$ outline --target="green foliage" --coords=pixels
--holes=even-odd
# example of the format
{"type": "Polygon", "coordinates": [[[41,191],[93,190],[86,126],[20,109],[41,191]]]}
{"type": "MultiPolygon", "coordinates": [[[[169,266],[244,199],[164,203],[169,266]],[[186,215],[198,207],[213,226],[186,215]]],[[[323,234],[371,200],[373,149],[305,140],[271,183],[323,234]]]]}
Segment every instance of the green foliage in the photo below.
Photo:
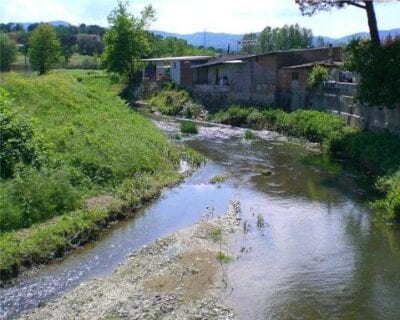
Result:
{"type": "Polygon", "coordinates": [[[0,71],[8,71],[9,69],[9,65],[14,62],[16,61],[17,48],[15,42],[10,39],[7,34],[0,32],[0,51],[1,49],[0,58],[0,71]]]}
{"type": "Polygon", "coordinates": [[[247,140],[252,140],[256,138],[255,134],[253,133],[254,132],[248,129],[246,129],[244,135],[244,139],[247,140]]]}
{"type": "Polygon", "coordinates": [[[272,28],[268,26],[261,31],[258,36],[255,34],[248,34],[243,37],[244,40],[249,39],[257,40],[257,45],[252,48],[242,48],[242,52],[249,53],[263,53],[278,50],[282,50],[308,48],[312,46],[312,41],[313,37],[311,29],[302,28],[297,24],[292,25],[285,25],[282,27],[272,28]]]}
{"type": "Polygon", "coordinates": [[[375,202],[374,207],[380,211],[381,217],[385,220],[389,220],[393,219],[398,222],[400,222],[400,168],[395,174],[386,176],[381,178],[377,180],[377,186],[378,190],[385,194],[384,198],[375,202]]]}
{"type": "Polygon", "coordinates": [[[150,21],[154,19],[154,11],[150,5],[144,9],[140,18],[135,17],[128,12],[128,3],[124,3],[119,0],[117,7],[111,13],[108,18],[110,26],[104,36],[104,42],[105,46],[102,58],[103,64],[108,72],[114,72],[123,75],[127,75],[130,80],[133,80],[135,72],[139,70],[140,63],[140,59],[145,56],[149,49],[149,43],[145,28],[150,21]]]}
{"type": "Polygon", "coordinates": [[[217,256],[216,257],[217,260],[221,263],[228,263],[232,261],[233,259],[232,257],[222,252],[218,252],[217,256]]]}
{"type": "Polygon", "coordinates": [[[217,175],[213,177],[209,180],[209,183],[214,184],[218,184],[224,182],[226,180],[226,176],[224,175],[217,175]]]}
{"type": "Polygon", "coordinates": [[[359,87],[358,96],[361,102],[365,102],[373,106],[382,105],[393,108],[400,103],[400,64],[397,62],[400,61],[400,37],[392,41],[388,42],[381,46],[375,46],[370,40],[354,40],[347,47],[346,52],[345,67],[349,70],[357,72],[361,75],[361,79],[359,87]]]}
{"type": "Polygon", "coordinates": [[[2,231],[15,229],[29,226],[34,223],[40,222],[51,218],[55,215],[74,210],[81,204],[80,192],[76,191],[68,180],[68,175],[62,171],[55,171],[47,172],[44,170],[40,171],[30,169],[20,173],[17,178],[1,184],[2,190],[1,194],[2,200],[0,204],[0,230],[2,231]]]}
{"type": "Polygon", "coordinates": [[[192,134],[196,134],[198,133],[198,129],[195,123],[191,121],[182,121],[180,124],[180,129],[182,133],[192,134]]]}
{"type": "Polygon", "coordinates": [[[208,232],[209,237],[215,242],[221,242],[222,240],[222,232],[221,228],[217,227],[212,227],[208,232]]]}
{"type": "Polygon", "coordinates": [[[400,166],[400,140],[398,136],[391,134],[387,132],[379,133],[371,131],[366,131],[352,130],[332,140],[330,149],[333,154],[344,154],[353,161],[358,164],[367,172],[374,175],[390,174],[396,171],[400,166]]]}
{"type": "Polygon", "coordinates": [[[190,56],[193,55],[204,55],[213,56],[216,50],[213,48],[199,48],[188,44],[186,40],[173,37],[162,38],[161,36],[156,35],[150,32],[148,35],[150,43],[150,51],[148,55],[152,57],[190,56]]]}
{"type": "Polygon", "coordinates": [[[55,64],[59,62],[60,52],[60,44],[53,27],[48,24],[41,24],[31,33],[29,40],[29,51],[28,53],[30,62],[32,66],[32,69],[38,71],[39,75],[42,75],[49,71],[55,64]]]}
{"type": "MultiPolygon", "coordinates": [[[[181,157],[179,150],[171,145],[150,121],[131,111],[117,95],[121,85],[113,84],[104,72],[67,72],[53,72],[42,77],[18,74],[5,74],[2,86],[9,93],[9,97],[1,90],[0,103],[19,115],[18,121],[29,122],[33,139],[39,139],[43,145],[40,149],[41,169],[29,162],[16,166],[14,176],[0,180],[0,270],[2,279],[16,275],[20,265],[46,262],[81,244],[94,238],[102,228],[112,221],[123,218],[122,208],[136,207],[158,195],[163,187],[178,182],[181,176],[175,170],[181,157]],[[103,209],[83,209],[83,201],[102,194],[112,194],[115,200],[103,209]],[[15,230],[27,226],[24,230],[15,230]]],[[[198,154],[188,149],[181,151],[189,162],[198,163],[205,160],[198,154]]]]}
{"type": "Polygon", "coordinates": [[[318,65],[314,65],[308,77],[308,83],[309,87],[314,88],[316,88],[323,83],[323,81],[329,80],[328,79],[328,70],[326,67],[316,64],[318,65]]]}
{"type": "Polygon", "coordinates": [[[254,110],[247,116],[246,121],[246,125],[252,128],[257,129],[261,129],[265,127],[266,123],[265,117],[264,117],[263,113],[258,110],[254,110]]]}
{"type": "Polygon", "coordinates": [[[334,138],[340,136],[346,126],[345,122],[342,118],[322,112],[311,110],[300,110],[290,113],[286,113],[280,110],[268,110],[263,113],[267,122],[267,128],[286,133],[293,136],[307,138],[309,141],[329,144],[334,138]]]}
{"type": "Polygon", "coordinates": [[[247,120],[250,115],[251,114],[257,110],[254,108],[249,108],[243,107],[236,105],[230,107],[225,111],[222,110],[212,115],[210,115],[210,120],[219,123],[227,124],[235,126],[241,126],[246,124],[247,120]]]}
{"type": "Polygon", "coordinates": [[[171,89],[167,87],[159,94],[149,100],[149,105],[157,107],[162,114],[170,115],[174,116],[178,115],[182,115],[186,104],[190,101],[189,93],[184,90],[171,89]]]}
{"type": "Polygon", "coordinates": [[[15,169],[20,163],[27,164],[38,165],[38,158],[36,154],[35,145],[33,141],[33,133],[31,128],[25,120],[18,116],[16,112],[11,112],[9,97],[6,91],[2,88],[0,88],[0,177],[4,179],[10,178],[14,175],[15,169]]]}

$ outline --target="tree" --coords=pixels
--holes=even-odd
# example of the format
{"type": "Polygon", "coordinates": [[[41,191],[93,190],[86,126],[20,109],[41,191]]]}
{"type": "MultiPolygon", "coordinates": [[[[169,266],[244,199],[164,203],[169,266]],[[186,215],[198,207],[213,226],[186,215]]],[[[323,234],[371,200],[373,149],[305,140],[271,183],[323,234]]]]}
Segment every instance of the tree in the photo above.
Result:
{"type": "Polygon", "coordinates": [[[61,54],[64,59],[65,65],[69,60],[73,53],[77,40],[75,32],[76,27],[66,26],[60,25],[55,28],[55,31],[60,42],[61,50],[61,54]]]}
{"type": "Polygon", "coordinates": [[[39,75],[43,75],[52,68],[55,64],[59,62],[60,52],[60,44],[53,27],[48,24],[40,24],[32,33],[29,39],[29,50],[28,54],[33,70],[39,71],[39,75]]]}
{"type": "Polygon", "coordinates": [[[302,28],[297,24],[292,25],[285,25],[280,28],[278,27],[273,29],[269,26],[263,29],[258,36],[255,34],[248,34],[243,37],[244,40],[249,39],[253,39],[257,40],[257,43],[255,49],[253,47],[251,51],[242,48],[242,52],[246,52],[248,53],[253,52],[262,53],[269,52],[275,50],[282,50],[308,48],[312,46],[312,41],[313,37],[311,29],[302,28]]]}
{"type": "Polygon", "coordinates": [[[0,50],[1,48],[0,57],[0,71],[8,71],[9,69],[9,65],[15,61],[16,59],[17,48],[15,42],[10,39],[8,35],[4,33],[0,33],[0,50]]]}
{"type": "Polygon", "coordinates": [[[362,77],[358,88],[358,99],[362,102],[368,103],[371,106],[376,106],[383,105],[392,108],[400,105],[400,64],[397,62],[400,61],[400,37],[384,42],[382,46],[378,47],[369,40],[354,40],[346,47],[345,62],[345,69],[356,72],[362,77]]]}
{"type": "Polygon", "coordinates": [[[299,4],[302,14],[305,15],[311,16],[317,11],[323,10],[328,11],[335,7],[338,8],[342,8],[349,5],[366,10],[371,39],[373,44],[377,46],[381,46],[380,41],[377,23],[374,7],[373,0],[347,0],[349,1],[341,0],[342,1],[334,0],[321,0],[317,1],[313,0],[295,0],[297,4],[299,4]]]}
{"type": "Polygon", "coordinates": [[[124,3],[120,1],[115,9],[111,13],[108,18],[110,27],[104,36],[104,42],[105,46],[102,58],[102,62],[108,72],[114,72],[122,75],[126,75],[131,83],[134,79],[135,72],[138,70],[140,59],[144,57],[149,50],[149,40],[145,29],[148,25],[150,21],[154,20],[155,13],[152,6],[147,6],[142,12],[140,18],[135,17],[127,11],[128,3],[124,3]]]}

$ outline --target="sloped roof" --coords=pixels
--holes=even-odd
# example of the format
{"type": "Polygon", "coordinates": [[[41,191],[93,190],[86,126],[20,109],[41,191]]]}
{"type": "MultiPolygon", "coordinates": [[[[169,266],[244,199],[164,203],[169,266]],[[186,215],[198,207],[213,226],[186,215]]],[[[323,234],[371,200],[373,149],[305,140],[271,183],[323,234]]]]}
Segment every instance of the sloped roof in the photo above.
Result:
{"type": "Polygon", "coordinates": [[[193,66],[192,67],[192,68],[196,68],[225,64],[235,64],[245,63],[244,59],[245,59],[256,56],[253,54],[249,55],[242,55],[228,56],[224,56],[212,59],[205,63],[193,66]]]}
{"type": "Polygon", "coordinates": [[[343,66],[343,62],[341,61],[336,61],[324,60],[322,61],[317,61],[301,64],[284,67],[281,69],[292,69],[309,68],[313,67],[315,65],[321,65],[329,68],[336,67],[341,67],[343,66]]]}
{"type": "Polygon", "coordinates": [[[207,60],[211,58],[210,56],[177,56],[175,57],[163,57],[153,58],[143,59],[140,61],[147,62],[168,61],[192,61],[207,60]]]}

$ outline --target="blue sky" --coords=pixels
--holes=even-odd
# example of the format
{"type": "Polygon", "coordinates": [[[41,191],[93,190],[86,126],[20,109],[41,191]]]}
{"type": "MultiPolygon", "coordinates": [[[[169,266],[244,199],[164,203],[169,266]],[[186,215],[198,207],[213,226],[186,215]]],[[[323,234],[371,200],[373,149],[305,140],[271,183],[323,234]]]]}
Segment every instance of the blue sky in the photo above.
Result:
{"type": "MultiPolygon", "coordinates": [[[[144,6],[151,3],[157,12],[157,20],[151,25],[150,29],[181,33],[189,33],[206,30],[212,32],[243,33],[262,30],[267,25],[274,27],[295,23],[313,30],[314,35],[320,35],[338,37],[361,31],[368,31],[366,15],[364,10],[352,7],[348,7],[345,9],[319,13],[312,17],[302,17],[294,0],[257,0],[243,1],[221,0],[136,0],[130,2],[131,13],[138,15],[144,6]]],[[[12,21],[21,22],[62,20],[75,24],[83,23],[107,26],[107,15],[117,5],[115,0],[54,0],[50,1],[42,0],[0,0],[0,22],[8,22],[12,21]]],[[[375,5],[379,28],[383,30],[400,28],[400,1],[379,3],[375,5]]]]}

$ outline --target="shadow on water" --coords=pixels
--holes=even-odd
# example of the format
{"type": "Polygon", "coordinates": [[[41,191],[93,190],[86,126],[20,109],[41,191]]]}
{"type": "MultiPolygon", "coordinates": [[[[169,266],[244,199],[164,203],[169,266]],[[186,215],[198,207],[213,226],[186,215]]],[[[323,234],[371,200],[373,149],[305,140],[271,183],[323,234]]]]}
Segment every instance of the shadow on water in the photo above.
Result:
{"type": "MultiPolygon", "coordinates": [[[[242,208],[242,221],[249,225],[248,233],[239,232],[233,236],[231,252],[235,259],[227,267],[228,287],[221,297],[228,305],[232,306],[240,319],[395,319],[400,313],[400,232],[373,225],[366,201],[368,190],[359,183],[357,175],[321,154],[316,147],[266,131],[256,133],[261,138],[250,142],[243,139],[244,130],[225,126],[201,125],[199,135],[183,137],[179,143],[184,143],[204,154],[210,161],[179,186],[165,191],[161,197],[135,218],[116,225],[99,241],[85,246],[61,262],[44,267],[32,276],[20,280],[16,286],[2,290],[2,319],[69,290],[88,278],[106,274],[112,271],[129,252],[161,236],[194,223],[207,212],[207,207],[214,207],[216,213],[223,213],[230,199],[240,200],[242,208]],[[225,173],[228,177],[225,182],[215,185],[209,183],[209,178],[225,173]],[[266,226],[261,229],[256,226],[257,216],[262,216],[266,226]]],[[[153,120],[168,136],[173,136],[179,129],[177,121],[156,116],[153,120]]]]}

